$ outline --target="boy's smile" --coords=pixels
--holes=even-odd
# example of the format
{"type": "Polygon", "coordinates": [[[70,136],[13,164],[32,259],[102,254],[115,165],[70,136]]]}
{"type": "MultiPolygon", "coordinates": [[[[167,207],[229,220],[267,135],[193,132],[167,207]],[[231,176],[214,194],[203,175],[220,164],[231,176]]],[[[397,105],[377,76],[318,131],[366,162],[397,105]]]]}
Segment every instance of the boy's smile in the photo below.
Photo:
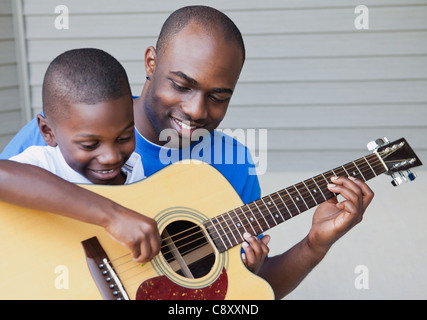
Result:
{"type": "Polygon", "coordinates": [[[92,105],[80,104],[74,104],[69,107],[68,114],[57,119],[45,118],[46,126],[41,128],[46,132],[51,128],[52,139],[49,145],[54,146],[58,145],[65,160],[69,166],[95,184],[123,184],[127,178],[121,173],[121,169],[134,150],[135,146],[133,112],[133,105],[131,97],[127,95],[117,99],[92,105]]]}

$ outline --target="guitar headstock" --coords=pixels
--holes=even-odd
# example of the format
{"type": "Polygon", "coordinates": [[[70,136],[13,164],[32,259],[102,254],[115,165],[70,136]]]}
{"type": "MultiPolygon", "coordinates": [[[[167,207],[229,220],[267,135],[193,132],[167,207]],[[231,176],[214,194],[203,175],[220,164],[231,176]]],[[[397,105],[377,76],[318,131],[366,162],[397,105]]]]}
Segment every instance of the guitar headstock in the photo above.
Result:
{"type": "Polygon", "coordinates": [[[392,182],[393,186],[398,186],[403,182],[415,180],[416,174],[409,169],[423,165],[422,163],[409,144],[404,138],[399,139],[390,143],[386,137],[369,143],[367,148],[378,153],[382,159],[385,165],[388,169],[387,174],[391,175],[393,179],[392,182]]]}

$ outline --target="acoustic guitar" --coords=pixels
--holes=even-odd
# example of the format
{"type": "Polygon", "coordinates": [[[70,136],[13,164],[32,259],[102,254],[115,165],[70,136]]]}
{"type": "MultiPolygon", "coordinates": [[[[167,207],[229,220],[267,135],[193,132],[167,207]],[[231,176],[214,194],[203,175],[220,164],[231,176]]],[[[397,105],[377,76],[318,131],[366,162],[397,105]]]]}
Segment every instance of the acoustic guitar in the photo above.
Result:
{"type": "Polygon", "coordinates": [[[332,176],[351,176],[367,181],[383,173],[392,174],[394,186],[407,179],[414,180],[416,175],[408,169],[423,165],[404,138],[391,143],[378,140],[381,144],[371,154],[271,194],[244,206],[228,181],[211,166],[203,162],[187,161],[172,164],[143,181],[131,185],[115,186],[84,185],[84,187],[156,220],[163,240],[160,253],[150,262],[143,265],[133,262],[127,249],[110,238],[102,228],[50,213],[26,209],[0,202],[0,299],[231,299],[274,299],[273,290],[266,282],[247,270],[241,260],[241,245],[245,231],[258,235],[307,210],[337,195],[326,189],[332,176]],[[407,171],[407,178],[401,171],[407,171]]]}

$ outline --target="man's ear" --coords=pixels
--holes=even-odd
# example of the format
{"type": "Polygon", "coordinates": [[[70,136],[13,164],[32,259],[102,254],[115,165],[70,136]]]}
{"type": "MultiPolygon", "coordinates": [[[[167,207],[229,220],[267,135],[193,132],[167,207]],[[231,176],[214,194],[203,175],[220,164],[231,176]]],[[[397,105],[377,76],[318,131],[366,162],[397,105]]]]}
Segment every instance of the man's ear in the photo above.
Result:
{"type": "Polygon", "coordinates": [[[39,114],[38,113],[37,118],[38,125],[42,136],[45,141],[49,146],[55,147],[58,145],[57,144],[54,132],[49,122],[43,115],[39,114]]]}
{"type": "Polygon", "coordinates": [[[151,47],[148,47],[145,53],[145,58],[144,60],[146,72],[146,76],[149,78],[151,78],[154,72],[157,62],[157,54],[156,50],[153,46],[149,46],[151,47]]]}

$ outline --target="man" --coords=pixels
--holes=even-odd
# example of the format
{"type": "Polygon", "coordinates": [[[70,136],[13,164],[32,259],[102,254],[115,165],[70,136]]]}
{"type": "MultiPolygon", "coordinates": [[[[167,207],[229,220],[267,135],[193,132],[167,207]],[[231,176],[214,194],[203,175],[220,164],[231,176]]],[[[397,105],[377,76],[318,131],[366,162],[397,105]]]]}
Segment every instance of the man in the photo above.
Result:
{"type": "MultiPolygon", "coordinates": [[[[164,24],[156,48],[150,46],[145,53],[145,68],[147,80],[140,97],[134,100],[134,111],[136,134],[136,152],[141,155],[145,173],[148,176],[166,165],[159,156],[166,141],[161,138],[161,133],[168,128],[177,133],[179,146],[183,148],[185,140],[198,130],[205,129],[210,132],[213,139],[217,138],[214,131],[224,117],[245,59],[245,48],[239,31],[232,21],[222,13],[212,8],[198,6],[182,8],[173,13],[164,24]]],[[[329,184],[329,190],[341,194],[345,200],[339,203],[334,199],[321,204],[314,214],[312,227],[308,235],[291,249],[278,256],[265,258],[268,252],[269,235],[260,239],[250,235],[245,235],[248,245],[244,245],[245,261],[250,270],[267,280],[273,288],[276,298],[280,299],[293,290],[304,278],[323,258],[333,243],[347,232],[362,219],[363,214],[373,197],[373,193],[366,184],[358,180],[340,177],[329,184]]],[[[248,158],[244,165],[235,162],[231,165],[223,163],[212,163],[231,183],[245,204],[260,197],[259,183],[256,177],[249,174],[251,162],[248,158]]],[[[243,147],[234,141],[231,150],[236,150],[243,147]]],[[[196,141],[190,148],[198,144],[196,141]]]]}

